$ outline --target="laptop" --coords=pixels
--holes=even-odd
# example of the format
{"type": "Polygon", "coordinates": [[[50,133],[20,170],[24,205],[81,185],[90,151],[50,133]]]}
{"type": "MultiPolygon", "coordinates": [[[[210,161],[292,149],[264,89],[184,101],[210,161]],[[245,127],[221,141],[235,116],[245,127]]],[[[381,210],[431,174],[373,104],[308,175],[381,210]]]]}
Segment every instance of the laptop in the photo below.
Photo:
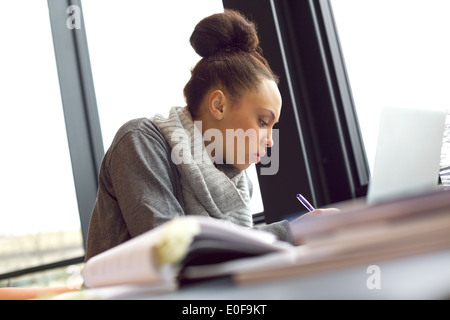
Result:
{"type": "Polygon", "coordinates": [[[429,110],[394,108],[387,108],[382,111],[372,179],[369,184],[367,198],[368,205],[431,191],[438,188],[440,165],[440,160],[447,110],[429,110]]]}

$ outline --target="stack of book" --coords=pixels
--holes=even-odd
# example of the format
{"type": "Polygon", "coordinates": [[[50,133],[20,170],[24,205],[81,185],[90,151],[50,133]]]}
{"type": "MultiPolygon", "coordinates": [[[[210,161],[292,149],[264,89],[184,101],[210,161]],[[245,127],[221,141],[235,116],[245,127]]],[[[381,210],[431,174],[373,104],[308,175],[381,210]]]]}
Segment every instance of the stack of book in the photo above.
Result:
{"type": "Polygon", "coordinates": [[[260,231],[241,227],[221,221],[202,217],[190,216],[175,219],[159,227],[90,259],[86,264],[83,271],[84,285],[88,288],[111,288],[111,286],[141,286],[158,288],[158,292],[166,290],[176,290],[185,279],[202,279],[225,276],[232,277],[236,283],[241,284],[295,276],[300,276],[347,267],[359,264],[376,263],[383,260],[402,257],[450,248],[450,191],[441,190],[427,194],[368,206],[346,209],[336,214],[312,216],[301,218],[290,224],[298,244],[294,246],[276,240],[273,235],[260,231]]]}

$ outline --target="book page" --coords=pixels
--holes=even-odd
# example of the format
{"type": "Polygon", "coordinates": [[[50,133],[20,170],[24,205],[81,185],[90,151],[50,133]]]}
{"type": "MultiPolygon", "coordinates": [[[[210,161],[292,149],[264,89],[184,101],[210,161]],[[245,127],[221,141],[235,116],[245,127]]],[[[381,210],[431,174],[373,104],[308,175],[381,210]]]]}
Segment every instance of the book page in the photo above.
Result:
{"type": "Polygon", "coordinates": [[[211,262],[235,259],[246,256],[254,256],[273,252],[290,250],[293,246],[285,242],[278,241],[274,235],[268,232],[244,227],[221,220],[200,216],[184,216],[172,220],[164,224],[105,252],[93,257],[87,262],[83,271],[84,285],[89,288],[125,284],[148,283],[156,283],[172,281],[179,270],[188,259],[191,253],[200,265],[213,257],[217,258],[211,262]]]}
{"type": "Polygon", "coordinates": [[[228,241],[232,243],[244,243],[248,245],[254,245],[258,247],[277,249],[281,250],[286,249],[291,246],[286,242],[278,241],[275,235],[266,231],[258,230],[240,226],[227,221],[219,220],[206,217],[196,216],[189,216],[188,219],[193,218],[199,221],[201,226],[201,233],[200,235],[202,238],[219,240],[228,241]]]}
{"type": "Polygon", "coordinates": [[[158,283],[168,281],[174,277],[170,270],[161,269],[154,257],[154,251],[152,248],[159,238],[163,230],[162,228],[157,228],[149,232],[145,233],[118,246],[91,258],[86,264],[83,271],[83,276],[85,287],[96,287],[112,285],[139,283],[158,283]]]}

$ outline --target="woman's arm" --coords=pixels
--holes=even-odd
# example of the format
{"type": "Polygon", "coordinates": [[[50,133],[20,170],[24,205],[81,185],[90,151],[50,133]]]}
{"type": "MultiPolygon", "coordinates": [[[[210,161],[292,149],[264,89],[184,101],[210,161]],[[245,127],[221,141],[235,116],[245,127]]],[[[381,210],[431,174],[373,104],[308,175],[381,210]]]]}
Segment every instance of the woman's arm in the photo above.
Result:
{"type": "Polygon", "coordinates": [[[112,155],[109,170],[112,184],[124,219],[131,236],[134,237],[175,217],[185,214],[179,200],[182,200],[179,179],[174,165],[170,159],[170,153],[164,141],[158,141],[158,137],[136,130],[128,134],[117,146],[112,155]]]}
{"type": "Polygon", "coordinates": [[[176,168],[170,160],[170,150],[158,129],[149,120],[141,119],[132,121],[124,125],[118,132],[111,146],[105,155],[100,169],[98,195],[92,214],[89,230],[86,253],[86,260],[95,255],[149,230],[177,216],[184,215],[180,183],[176,168]]]}

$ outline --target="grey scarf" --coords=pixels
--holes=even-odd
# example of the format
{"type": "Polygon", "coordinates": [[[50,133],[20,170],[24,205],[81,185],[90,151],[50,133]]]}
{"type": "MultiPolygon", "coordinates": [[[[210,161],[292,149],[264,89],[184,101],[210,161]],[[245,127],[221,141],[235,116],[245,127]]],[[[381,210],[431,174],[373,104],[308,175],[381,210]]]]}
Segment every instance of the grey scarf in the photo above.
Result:
{"type": "Polygon", "coordinates": [[[250,205],[249,187],[245,171],[241,171],[229,165],[220,165],[216,166],[208,155],[203,141],[202,134],[195,124],[187,107],[173,107],[170,111],[168,119],[158,114],[152,120],[159,128],[172,150],[172,159],[175,163],[180,176],[186,214],[191,215],[203,215],[226,220],[243,226],[252,227],[252,217],[250,205]]]}

